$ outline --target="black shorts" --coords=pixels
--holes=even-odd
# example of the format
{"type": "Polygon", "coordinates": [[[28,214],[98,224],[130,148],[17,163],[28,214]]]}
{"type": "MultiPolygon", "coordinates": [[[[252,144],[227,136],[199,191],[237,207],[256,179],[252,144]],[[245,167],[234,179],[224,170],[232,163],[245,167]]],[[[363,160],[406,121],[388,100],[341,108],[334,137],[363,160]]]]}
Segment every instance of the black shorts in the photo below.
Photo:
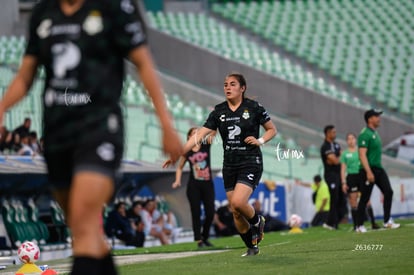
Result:
{"type": "Polygon", "coordinates": [[[59,147],[57,142],[45,139],[45,149],[44,156],[47,164],[49,181],[53,189],[69,189],[73,175],[81,171],[88,171],[97,172],[111,178],[115,181],[119,177],[120,173],[119,169],[123,154],[124,145],[123,142],[123,130],[115,133],[111,133],[105,130],[98,129],[94,130],[92,129],[81,138],[81,134],[77,133],[67,138],[72,138],[73,142],[67,144],[63,147],[59,147]]]}
{"type": "Polygon", "coordinates": [[[226,192],[234,190],[237,183],[244,184],[250,186],[254,190],[255,190],[259,182],[262,175],[263,170],[263,166],[260,164],[248,164],[240,166],[234,167],[225,166],[222,171],[223,175],[224,187],[226,192]]]}
{"type": "Polygon", "coordinates": [[[348,174],[346,178],[346,183],[348,187],[348,193],[360,192],[360,186],[362,177],[360,173],[357,174],[348,174]]]}

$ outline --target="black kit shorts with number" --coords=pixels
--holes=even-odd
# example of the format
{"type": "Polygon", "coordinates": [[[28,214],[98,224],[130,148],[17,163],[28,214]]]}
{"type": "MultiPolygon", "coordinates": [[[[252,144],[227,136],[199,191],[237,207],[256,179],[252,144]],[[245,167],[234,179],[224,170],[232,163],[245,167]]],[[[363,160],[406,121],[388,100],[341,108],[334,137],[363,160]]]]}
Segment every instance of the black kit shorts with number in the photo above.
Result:
{"type": "Polygon", "coordinates": [[[238,166],[232,167],[234,166],[224,166],[222,170],[223,175],[224,187],[226,192],[234,190],[237,183],[241,183],[251,187],[254,191],[258,185],[263,172],[263,168],[262,164],[249,164],[245,164],[238,166]]]}
{"type": "Polygon", "coordinates": [[[362,177],[363,176],[359,173],[355,174],[348,174],[346,178],[346,183],[348,187],[348,193],[360,192],[360,186],[362,177]]]}
{"type": "Polygon", "coordinates": [[[77,172],[95,172],[111,178],[115,181],[120,177],[119,170],[124,148],[124,138],[123,127],[121,123],[121,126],[116,132],[111,132],[105,127],[100,127],[90,128],[82,134],[78,131],[74,131],[72,135],[67,136],[66,139],[72,141],[63,145],[61,141],[45,138],[45,149],[44,156],[47,164],[49,181],[53,189],[65,189],[69,188],[73,177],[77,172]]]}

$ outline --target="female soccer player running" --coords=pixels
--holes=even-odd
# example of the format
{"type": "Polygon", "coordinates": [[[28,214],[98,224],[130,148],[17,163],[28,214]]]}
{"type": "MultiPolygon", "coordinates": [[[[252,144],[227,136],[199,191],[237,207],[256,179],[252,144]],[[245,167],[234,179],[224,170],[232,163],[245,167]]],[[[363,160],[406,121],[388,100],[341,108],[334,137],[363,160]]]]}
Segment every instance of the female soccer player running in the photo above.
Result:
{"type": "Polygon", "coordinates": [[[124,58],[128,57],[137,68],[138,73],[153,102],[163,130],[163,148],[173,160],[177,160],[183,152],[178,134],[174,130],[170,116],[167,110],[160,83],[147,45],[145,29],[137,8],[131,0],[42,0],[33,9],[29,27],[29,42],[19,70],[0,103],[0,122],[2,122],[4,113],[26,95],[31,86],[36,74],[38,66],[43,65],[46,73],[45,86],[43,96],[44,155],[47,163],[49,180],[54,195],[65,212],[68,224],[73,235],[73,262],[72,275],[113,275],[117,273],[106,241],[101,231],[101,215],[103,206],[112,196],[114,189],[114,183],[123,153],[124,141],[124,131],[121,110],[119,102],[124,78],[124,58]]]}
{"type": "MultiPolygon", "coordinates": [[[[184,146],[185,153],[201,142],[208,134],[218,130],[223,141],[224,158],[222,171],[226,195],[232,210],[236,227],[241,237],[248,249],[242,256],[251,256],[259,253],[258,243],[263,239],[263,232],[265,221],[263,217],[256,214],[254,208],[247,202],[258,184],[263,170],[262,155],[260,147],[275,136],[277,131],[270,117],[262,105],[255,101],[245,97],[247,86],[244,76],[237,73],[232,73],[225,78],[224,87],[225,101],[215,106],[204,125],[184,146]],[[265,129],[263,136],[259,137],[260,125],[265,129]]],[[[164,163],[165,167],[175,162],[168,160],[164,163]]]]}

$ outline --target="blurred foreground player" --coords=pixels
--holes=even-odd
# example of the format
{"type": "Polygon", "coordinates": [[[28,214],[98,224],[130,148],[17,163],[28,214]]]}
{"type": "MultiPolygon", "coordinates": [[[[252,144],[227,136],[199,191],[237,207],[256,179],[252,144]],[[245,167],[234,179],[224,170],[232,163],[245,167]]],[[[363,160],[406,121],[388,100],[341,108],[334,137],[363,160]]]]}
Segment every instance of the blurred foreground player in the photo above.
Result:
{"type": "Polygon", "coordinates": [[[182,153],[181,142],[173,127],[171,120],[149,50],[147,46],[145,29],[136,6],[129,0],[43,0],[34,7],[30,22],[28,45],[19,70],[0,103],[0,118],[2,122],[5,112],[24,97],[32,85],[38,66],[43,65],[46,73],[45,86],[43,97],[44,112],[43,116],[45,156],[51,185],[56,198],[64,210],[73,236],[73,259],[72,275],[117,274],[110,252],[101,230],[101,214],[103,205],[111,198],[114,190],[114,183],[123,153],[124,131],[121,109],[119,104],[124,74],[124,57],[128,57],[136,66],[139,75],[152,100],[163,130],[163,149],[172,159],[177,160],[182,153]]]}

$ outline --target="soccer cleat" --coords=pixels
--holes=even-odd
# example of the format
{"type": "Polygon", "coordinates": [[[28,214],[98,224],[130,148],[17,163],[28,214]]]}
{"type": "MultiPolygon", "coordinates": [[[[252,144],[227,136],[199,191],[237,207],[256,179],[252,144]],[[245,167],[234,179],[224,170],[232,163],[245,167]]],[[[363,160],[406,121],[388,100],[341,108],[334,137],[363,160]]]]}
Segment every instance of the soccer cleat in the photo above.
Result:
{"type": "Polygon", "coordinates": [[[392,218],[390,218],[387,223],[384,224],[384,227],[390,229],[395,229],[400,227],[400,224],[394,222],[392,218]]]}
{"type": "Polygon", "coordinates": [[[328,223],[323,223],[322,227],[323,225],[323,228],[330,230],[336,230],[333,226],[326,224],[328,223]]]}
{"type": "Polygon", "coordinates": [[[213,244],[207,240],[204,240],[202,241],[205,246],[209,247],[213,247],[213,244]]]}
{"type": "Polygon", "coordinates": [[[359,233],[366,233],[367,231],[367,230],[364,225],[360,225],[362,226],[358,226],[356,229],[356,232],[359,233]]]}
{"type": "Polygon", "coordinates": [[[259,226],[258,224],[259,232],[257,241],[258,245],[264,238],[264,229],[266,220],[265,219],[263,216],[259,215],[259,226]]]}
{"type": "Polygon", "coordinates": [[[256,245],[255,247],[249,248],[247,250],[244,254],[240,255],[243,257],[250,256],[254,256],[258,254],[260,253],[258,252],[260,252],[258,247],[256,245]]]}
{"type": "Polygon", "coordinates": [[[264,237],[264,233],[265,219],[263,216],[259,215],[259,221],[257,225],[253,225],[251,226],[252,234],[252,244],[255,245],[259,244],[263,239],[264,237]]]}
{"type": "Polygon", "coordinates": [[[371,227],[374,231],[375,230],[380,229],[380,226],[378,224],[374,223],[373,223],[371,227]]]}

